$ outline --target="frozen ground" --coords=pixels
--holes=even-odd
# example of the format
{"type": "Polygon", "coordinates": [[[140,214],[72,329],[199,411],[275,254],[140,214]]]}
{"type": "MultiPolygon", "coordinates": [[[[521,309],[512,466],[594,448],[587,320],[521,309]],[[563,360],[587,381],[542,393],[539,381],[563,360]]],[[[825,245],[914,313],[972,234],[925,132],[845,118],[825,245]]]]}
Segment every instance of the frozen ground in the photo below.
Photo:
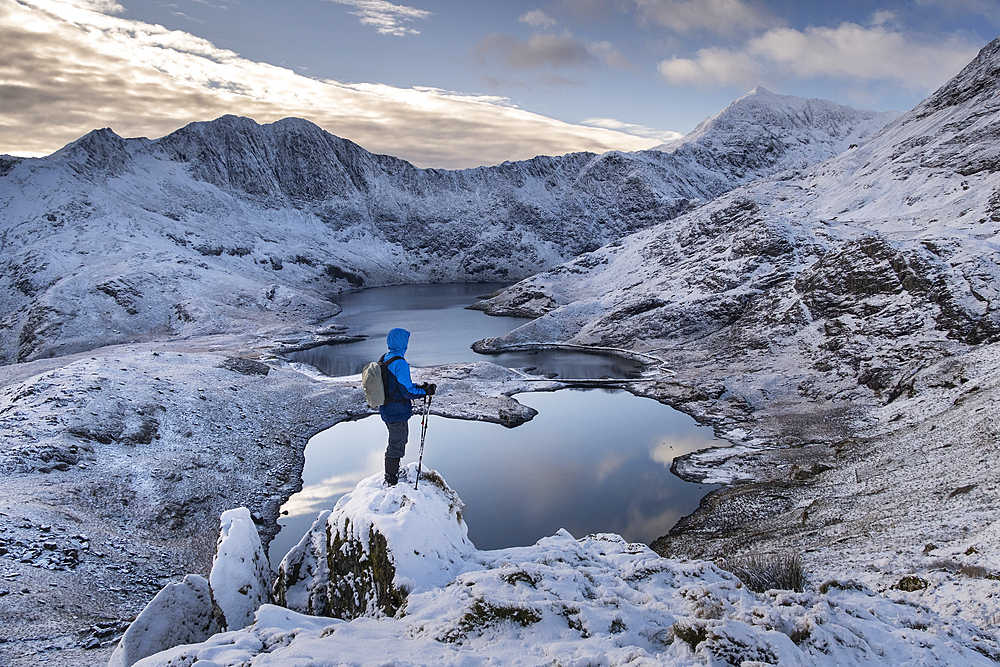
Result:
{"type": "MultiPolygon", "coordinates": [[[[828,162],[744,186],[673,220],[693,203],[683,193],[659,191],[661,157],[581,156],[448,175],[444,198],[431,187],[445,175],[412,171],[292,121],[264,130],[231,118],[186,129],[158,146],[97,131],[48,162],[0,159],[10,222],[0,245],[11,253],[3,272],[3,358],[21,363],[0,367],[0,464],[5,492],[0,501],[0,655],[13,665],[105,664],[124,627],[165,583],[192,575],[164,598],[204,601],[221,515],[242,505],[240,536],[249,518],[267,544],[282,500],[297,489],[306,439],[326,426],[366,411],[354,380],[332,380],[272,356],[273,351],[340,335],[308,324],[331,312],[330,290],[397,280],[522,275],[605,240],[591,229],[568,248],[534,241],[563,226],[563,203],[592,223],[613,208],[617,232],[643,230],[525,280],[482,307],[538,318],[484,349],[531,343],[619,347],[659,358],[647,379],[628,388],[684,409],[734,443],[733,449],[689,456],[675,466],[683,476],[731,482],[651,550],[609,537],[574,539],[560,533],[525,551],[484,553],[442,546],[455,582],[388,578],[411,592],[399,617],[319,620],[265,605],[256,625],[153,659],[152,664],[190,665],[193,654],[220,664],[312,664],[341,660],[378,664],[415,655],[428,664],[468,664],[469,660],[618,664],[661,659],[683,664],[980,664],[996,660],[1000,539],[994,522],[1000,320],[1000,162],[1000,39],[953,81],[867,142],[828,162]],[[773,557],[799,554],[808,574],[806,592],[752,594],[709,561],[742,555],[773,557]],[[308,170],[283,181],[287,142],[311,136],[317,141],[310,156],[360,187],[344,200],[308,170]],[[505,201],[504,219],[463,239],[438,214],[491,206],[493,195],[505,201]],[[206,137],[248,160],[239,174],[217,173],[221,158],[185,159],[206,137]],[[419,200],[431,235],[414,240],[402,235],[407,202],[419,200]],[[596,197],[573,198],[587,183],[603,183],[596,197]],[[277,220],[290,231],[284,246],[270,233],[277,220]],[[364,167],[352,176],[343,170],[345,155],[364,167]],[[312,254],[319,233],[331,263],[312,254]],[[537,230],[530,239],[510,215],[537,230]],[[243,148],[255,136],[263,153],[243,148]],[[489,197],[468,194],[478,182],[489,197]]],[[[508,396],[541,385],[488,363],[428,370],[442,389],[441,414],[513,423],[531,415],[508,396]]],[[[375,514],[370,494],[347,518],[375,514]]],[[[360,556],[371,552],[361,529],[350,545],[360,556]]],[[[238,609],[229,590],[215,596],[228,609],[238,609]]]]}
{"type": "MultiPolygon", "coordinates": [[[[356,379],[330,380],[310,368],[284,363],[267,351],[297,338],[286,333],[281,342],[253,337],[210,337],[189,341],[127,345],[99,349],[84,354],[0,367],[0,426],[5,442],[0,458],[5,490],[0,500],[0,644],[0,665],[34,665],[43,659],[51,665],[104,664],[124,628],[163,585],[188,573],[208,575],[222,511],[241,505],[250,509],[265,544],[277,529],[278,507],[300,487],[304,445],[312,435],[336,422],[369,412],[356,379]]],[[[532,412],[507,396],[539,384],[523,382],[518,373],[483,362],[439,370],[428,376],[445,390],[434,405],[435,414],[512,423],[530,419],[532,412]]]]}

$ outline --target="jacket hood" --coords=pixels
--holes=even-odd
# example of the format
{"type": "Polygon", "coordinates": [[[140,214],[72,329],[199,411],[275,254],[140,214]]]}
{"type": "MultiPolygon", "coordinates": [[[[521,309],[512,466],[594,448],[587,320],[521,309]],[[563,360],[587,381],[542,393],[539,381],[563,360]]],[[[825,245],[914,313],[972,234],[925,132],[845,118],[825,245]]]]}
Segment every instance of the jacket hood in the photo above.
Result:
{"type": "Polygon", "coordinates": [[[388,349],[392,356],[404,356],[407,349],[410,332],[401,328],[394,328],[387,334],[387,343],[388,349]]]}

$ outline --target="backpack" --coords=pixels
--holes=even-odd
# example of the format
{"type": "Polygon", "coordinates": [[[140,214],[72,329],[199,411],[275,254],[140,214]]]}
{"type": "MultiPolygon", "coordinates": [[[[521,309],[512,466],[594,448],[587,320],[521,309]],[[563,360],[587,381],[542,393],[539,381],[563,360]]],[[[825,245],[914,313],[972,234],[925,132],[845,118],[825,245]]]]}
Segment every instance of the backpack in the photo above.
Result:
{"type": "Polygon", "coordinates": [[[384,356],[377,361],[370,362],[362,369],[362,381],[365,398],[371,408],[377,408],[388,402],[386,389],[390,386],[390,382],[397,382],[394,377],[386,377],[393,375],[388,370],[388,365],[394,361],[403,358],[399,356],[395,356],[385,361],[384,356]]]}

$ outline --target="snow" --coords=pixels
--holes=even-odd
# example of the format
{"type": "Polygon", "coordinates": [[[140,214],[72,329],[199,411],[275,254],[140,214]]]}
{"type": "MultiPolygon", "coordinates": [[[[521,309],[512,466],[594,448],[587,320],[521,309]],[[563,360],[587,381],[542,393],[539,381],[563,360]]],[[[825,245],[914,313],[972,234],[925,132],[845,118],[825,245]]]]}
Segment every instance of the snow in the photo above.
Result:
{"type": "MultiPolygon", "coordinates": [[[[182,641],[143,664],[396,664],[993,664],[997,661],[998,484],[1000,223],[999,40],[925,103],[879,130],[890,118],[756,90],[676,144],[640,153],[579,154],[456,172],[424,170],[364,150],[295,118],[264,126],[233,117],[195,124],[154,142],[96,131],[46,159],[4,160],[0,172],[0,407],[3,534],[0,651],[13,665],[103,662],[127,622],[139,614],[115,660],[182,641]],[[349,620],[311,617],[264,603],[249,626],[211,636],[179,634],[161,621],[182,608],[208,624],[204,593],[218,546],[216,603],[240,625],[263,600],[255,534],[268,543],[282,502],[298,489],[304,443],[323,427],[368,413],[354,378],[328,379],[274,355],[291,346],[347,339],[316,324],[335,313],[338,290],[402,282],[525,278],[482,307],[537,319],[483,348],[574,345],[620,349],[659,360],[629,391],[675,405],[732,440],[736,448],[690,455],[674,462],[679,474],[728,482],[651,550],[607,535],[575,539],[563,532],[524,549],[484,553],[463,542],[456,500],[434,495],[438,486],[385,493],[370,479],[316,525],[337,527],[355,559],[347,591],[383,590],[383,605],[358,596],[349,620]],[[721,556],[799,554],[809,578],[805,591],[753,593],[713,563],[721,556]],[[393,568],[360,566],[367,556],[386,556],[380,541],[393,542],[393,568]]],[[[510,395],[560,386],[483,363],[427,369],[419,380],[439,383],[435,414],[515,424],[533,415],[510,395]]],[[[299,550],[316,577],[291,591],[301,605],[318,589],[326,537],[299,550]]]]}
{"type": "Polygon", "coordinates": [[[223,615],[225,628],[232,630],[239,629],[252,623],[255,610],[269,600],[270,572],[266,555],[248,509],[242,507],[224,512],[221,516],[221,529],[215,558],[209,579],[213,592],[213,596],[223,615]]]}
{"type": "Polygon", "coordinates": [[[995,518],[987,509],[999,502],[996,452],[998,387],[1000,254],[995,241],[1000,230],[1000,171],[988,155],[999,147],[1000,91],[1000,39],[939,92],[871,138],[830,161],[740,187],[671,222],[655,226],[523,281],[483,304],[487,312],[506,312],[519,303],[538,304],[534,321],[489,344],[495,350],[534,344],[614,345],[657,355],[677,374],[633,390],[651,394],[717,427],[735,446],[694,453],[674,462],[683,478],[731,484],[705,498],[701,509],[653,545],[663,555],[709,558],[755,553],[800,553],[807,571],[858,580],[881,594],[968,621],[991,634],[998,616],[995,518]]]}
{"type": "MultiPolygon", "coordinates": [[[[186,646],[176,646],[136,663],[145,667],[197,664],[227,665],[404,664],[441,666],[507,664],[697,665],[714,664],[853,665],[991,665],[1000,654],[1000,647],[970,623],[940,617],[923,606],[889,600],[856,581],[818,582],[806,592],[779,591],[752,592],[734,576],[704,561],[684,562],[663,558],[644,545],[630,544],[616,535],[600,534],[577,539],[563,530],[530,546],[485,552],[474,549],[456,512],[461,502],[433,470],[418,492],[407,486],[384,488],[377,474],[363,482],[331,512],[321,513],[310,535],[286,557],[282,570],[309,546],[330,540],[329,528],[355,527],[339,551],[321,554],[330,567],[310,569],[311,589],[340,587],[355,576],[349,565],[351,540],[367,545],[371,533],[383,534],[396,570],[395,584],[405,591],[405,603],[389,616],[375,604],[376,592],[356,606],[364,612],[342,620],[307,615],[267,604],[258,608],[254,625],[186,646]]],[[[417,471],[410,465],[406,476],[411,479],[417,471]]]]}
{"type": "Polygon", "coordinates": [[[329,295],[342,290],[401,283],[510,281],[523,278],[634,231],[675,217],[704,201],[761,176],[834,156],[847,136],[871,135],[892,117],[828,104],[813,116],[803,116],[796,98],[766,97],[759,90],[747,97],[758,100],[724,112],[699,130],[697,141],[671,150],[636,153],[574,154],[462,171],[421,170],[390,156],[374,155],[303,120],[288,119],[264,126],[233,116],[193,124],[161,139],[123,139],[107,129],[93,132],[46,158],[20,160],[0,176],[0,246],[5,250],[0,266],[0,358],[10,363],[87,350],[104,344],[253,330],[280,335],[292,321],[309,322],[334,313],[329,295]],[[769,137],[767,146],[753,143],[761,136],[769,137]]]}
{"type": "Polygon", "coordinates": [[[127,667],[167,647],[202,641],[217,633],[220,628],[213,613],[212,596],[208,581],[197,575],[187,575],[182,581],[169,584],[158,593],[128,628],[108,663],[109,667],[127,667]]]}

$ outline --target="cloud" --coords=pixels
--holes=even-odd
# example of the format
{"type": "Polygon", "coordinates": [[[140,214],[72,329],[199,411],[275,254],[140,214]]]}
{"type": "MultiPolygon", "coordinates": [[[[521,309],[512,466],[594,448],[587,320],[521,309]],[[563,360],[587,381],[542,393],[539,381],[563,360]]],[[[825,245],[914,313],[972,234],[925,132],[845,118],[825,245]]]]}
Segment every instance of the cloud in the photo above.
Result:
{"type": "Polygon", "coordinates": [[[527,12],[519,18],[519,21],[537,28],[545,28],[555,26],[557,22],[542,10],[538,9],[527,12]]]}
{"type": "Polygon", "coordinates": [[[632,135],[654,139],[662,143],[664,143],[682,138],[684,135],[678,132],[657,130],[648,126],[626,123],[615,119],[601,118],[590,118],[582,120],[581,124],[589,126],[624,132],[632,135]]]}
{"type": "Polygon", "coordinates": [[[534,33],[526,43],[511,36],[500,34],[488,35],[481,41],[476,52],[477,59],[482,65],[495,58],[513,69],[524,70],[548,67],[553,68],[573,67],[578,68],[593,64],[596,60],[585,44],[566,31],[561,35],[534,33]]]}
{"type": "Polygon", "coordinates": [[[743,86],[753,86],[760,80],[761,66],[746,53],[722,48],[705,48],[697,51],[695,58],[682,58],[676,57],[660,62],[658,66],[659,73],[670,83],[680,85],[695,85],[709,87],[719,85],[735,84],[743,86]]]}
{"type": "Polygon", "coordinates": [[[603,61],[609,66],[616,69],[630,69],[634,67],[631,62],[616,49],[610,42],[604,41],[605,42],[588,43],[586,47],[588,51],[594,56],[603,61]]]}
{"type": "Polygon", "coordinates": [[[603,63],[617,69],[632,68],[632,64],[609,42],[585,42],[576,38],[567,30],[560,35],[539,33],[533,33],[527,42],[508,35],[496,34],[486,36],[480,43],[475,53],[475,58],[479,65],[484,66],[496,61],[515,70],[553,69],[570,68],[578,69],[603,63]]]}
{"type": "Polygon", "coordinates": [[[659,72],[670,82],[676,84],[722,85],[737,84],[746,87],[762,83],[764,78],[780,81],[819,78],[841,79],[856,82],[891,81],[911,90],[929,92],[955,74],[976,55],[981,45],[964,36],[955,35],[934,41],[892,30],[881,24],[864,26],[853,23],[844,23],[835,28],[811,27],[802,31],[788,28],[776,28],[750,40],[742,49],[710,48],[699,50],[694,58],[673,58],[659,63],[659,72]]]}
{"type": "Polygon", "coordinates": [[[782,22],[760,3],[749,4],[740,0],[622,0],[625,9],[633,9],[642,22],[666,28],[675,32],[684,33],[701,30],[719,34],[730,35],[748,31],[758,31],[782,25],[782,22]]]}
{"type": "Polygon", "coordinates": [[[403,89],[379,84],[348,84],[302,76],[284,68],[250,61],[192,35],[93,11],[94,2],[55,0],[0,0],[0,42],[5,56],[0,60],[0,154],[41,155],[50,153],[97,127],[110,127],[124,137],[159,137],[194,121],[214,119],[230,112],[266,123],[290,116],[305,118],[372,151],[398,156],[422,167],[460,168],[576,151],[639,150],[656,144],[654,140],[603,128],[569,124],[517,109],[503,98],[464,94],[428,88],[403,89]]]}
{"type": "Polygon", "coordinates": [[[376,27],[380,34],[399,36],[411,34],[420,34],[417,30],[404,26],[403,23],[431,16],[431,12],[402,5],[395,5],[384,0],[328,0],[335,3],[355,7],[356,11],[349,12],[359,17],[362,24],[376,27]]]}

